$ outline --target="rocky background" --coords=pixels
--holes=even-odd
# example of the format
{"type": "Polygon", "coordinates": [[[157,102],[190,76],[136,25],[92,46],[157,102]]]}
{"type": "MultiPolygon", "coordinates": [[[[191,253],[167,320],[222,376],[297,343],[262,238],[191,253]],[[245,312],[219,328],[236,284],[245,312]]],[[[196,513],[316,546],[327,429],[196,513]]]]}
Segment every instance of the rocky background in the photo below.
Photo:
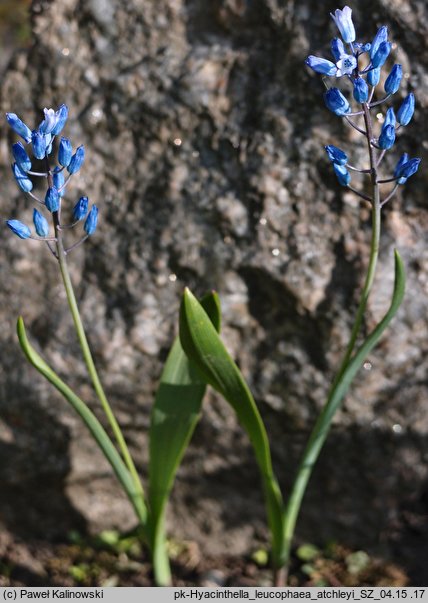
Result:
{"type": "MultiPolygon", "coordinates": [[[[181,291],[186,284],[199,294],[214,287],[220,293],[224,315],[224,338],[253,390],[270,433],[276,470],[287,493],[300,452],[325,396],[348,338],[367,261],[370,232],[370,210],[338,185],[322,146],[331,142],[349,150],[354,165],[367,162],[363,139],[323,107],[323,82],[302,64],[309,53],[326,55],[334,27],[328,13],[339,5],[308,0],[52,0],[34,1],[31,8],[32,46],[15,54],[3,71],[0,109],[17,113],[32,125],[40,122],[40,108],[68,104],[71,116],[66,131],[74,144],[85,144],[87,163],[69,186],[69,206],[83,193],[100,206],[100,224],[96,236],[72,254],[71,270],[92,348],[108,393],[143,474],[147,465],[147,432],[150,408],[164,359],[174,336],[181,291]]],[[[385,208],[379,270],[365,325],[370,330],[389,304],[393,278],[393,247],[400,249],[408,272],[407,295],[401,311],[353,385],[314,473],[298,527],[298,539],[321,543],[330,539],[399,558],[413,571],[425,554],[428,510],[427,295],[428,287],[427,136],[426,132],[428,7],[422,0],[366,0],[351,4],[360,37],[370,41],[379,25],[388,24],[394,44],[394,61],[402,63],[405,79],[394,105],[412,89],[418,97],[414,121],[402,133],[385,167],[390,169],[403,151],[423,157],[423,167],[385,208]]],[[[17,536],[62,539],[69,529],[88,530],[133,526],[133,515],[102,456],[66,403],[28,366],[17,345],[14,319],[22,313],[34,343],[70,384],[97,408],[79,353],[54,259],[40,243],[19,240],[4,229],[0,237],[0,355],[0,525],[17,536]]],[[[255,463],[249,443],[226,404],[211,393],[205,401],[203,416],[178,477],[170,508],[170,531],[175,537],[198,541],[205,551],[244,554],[266,538],[264,510],[255,463]]],[[[16,138],[6,127],[1,127],[1,216],[31,222],[32,204],[17,190],[10,173],[10,145],[16,138]]]]}

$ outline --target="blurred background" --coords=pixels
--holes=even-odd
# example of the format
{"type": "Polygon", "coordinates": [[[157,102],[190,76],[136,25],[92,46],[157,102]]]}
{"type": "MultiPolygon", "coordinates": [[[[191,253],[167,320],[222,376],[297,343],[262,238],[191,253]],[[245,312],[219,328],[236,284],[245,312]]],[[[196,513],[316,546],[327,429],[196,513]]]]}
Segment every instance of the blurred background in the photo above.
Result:
{"type": "Polygon", "coordinates": [[[1,49],[0,68],[4,70],[13,53],[16,48],[25,46],[29,44],[31,37],[30,14],[30,0],[3,0],[0,4],[0,22],[1,44],[1,49]]]}
{"type": "MultiPolygon", "coordinates": [[[[156,384],[176,330],[178,305],[184,285],[200,294],[215,287],[223,302],[225,342],[251,385],[271,436],[275,467],[287,493],[301,450],[322,404],[348,338],[367,261],[370,236],[370,210],[337,183],[322,146],[331,143],[345,149],[356,166],[368,162],[363,139],[324,108],[322,80],[303,65],[307,54],[329,56],[329,42],[336,34],[329,12],[342,7],[332,2],[277,0],[36,0],[32,2],[0,2],[2,112],[13,111],[31,125],[40,123],[42,109],[66,103],[71,111],[66,130],[74,145],[85,144],[87,163],[68,188],[70,209],[83,193],[101,209],[98,234],[71,255],[72,276],[100,374],[144,476],[147,463],[147,425],[156,384]]],[[[388,25],[394,49],[384,74],[398,61],[405,75],[393,107],[411,90],[417,97],[416,115],[384,162],[387,175],[403,151],[424,159],[420,170],[385,208],[378,275],[364,327],[369,331],[387,308],[393,284],[393,248],[398,247],[408,270],[407,296],[397,318],[358,376],[338,416],[307,493],[297,532],[297,543],[311,543],[318,551],[298,579],[364,583],[426,584],[426,559],[428,554],[427,253],[427,39],[428,9],[424,0],[350,2],[359,39],[370,42],[380,25],[388,25]],[[339,577],[338,562],[363,549],[352,578],[339,577]],[[319,575],[324,562],[331,578],[319,575]]],[[[53,257],[34,241],[21,241],[4,230],[0,235],[0,576],[4,584],[97,583],[89,558],[96,538],[110,530],[109,554],[121,556],[117,533],[133,529],[133,514],[93,441],[63,400],[27,365],[17,345],[14,320],[22,313],[34,344],[73,388],[99,412],[85,373],[53,257]]],[[[205,401],[204,413],[177,479],[170,508],[169,528],[176,541],[177,563],[197,576],[204,559],[227,574],[228,563],[250,580],[253,551],[266,546],[265,516],[256,468],[249,443],[226,404],[211,392],[205,401]],[[250,559],[242,569],[236,559],[250,559]]],[[[31,222],[32,204],[18,191],[10,173],[12,132],[0,127],[1,216],[31,222]]],[[[103,572],[104,580],[125,584],[110,556],[113,570],[103,572]]],[[[141,558],[126,552],[134,564],[141,558]]]]}

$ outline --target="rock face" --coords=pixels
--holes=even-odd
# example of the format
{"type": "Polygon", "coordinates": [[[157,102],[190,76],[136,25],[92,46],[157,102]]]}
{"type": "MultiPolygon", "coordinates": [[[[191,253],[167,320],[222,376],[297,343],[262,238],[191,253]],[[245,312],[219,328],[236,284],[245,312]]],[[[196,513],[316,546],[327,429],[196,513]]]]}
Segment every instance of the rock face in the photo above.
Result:
{"type": "MultiPolygon", "coordinates": [[[[368,256],[371,212],[337,184],[322,146],[335,143],[350,152],[353,165],[367,163],[364,140],[323,107],[322,80],[307,70],[302,62],[309,53],[326,55],[334,29],[328,13],[337,6],[318,2],[267,0],[127,0],[33,2],[34,46],[16,55],[4,74],[1,93],[2,110],[16,112],[30,124],[40,122],[39,108],[68,104],[71,116],[66,132],[75,144],[86,145],[87,163],[69,186],[70,207],[84,193],[101,208],[98,234],[71,255],[71,270],[88,334],[103,381],[143,474],[147,463],[147,431],[150,407],[163,362],[174,335],[180,294],[185,284],[198,293],[217,288],[223,304],[225,341],[249,382],[262,411],[272,443],[275,466],[285,493],[290,485],[296,463],[347,343],[368,256]]],[[[358,376],[338,416],[308,490],[297,535],[316,543],[331,539],[375,551],[401,536],[403,507],[426,497],[428,422],[427,387],[428,311],[426,172],[423,168],[384,209],[379,270],[366,318],[366,330],[372,328],[388,306],[393,280],[393,247],[399,248],[408,271],[407,297],[396,319],[358,376]]],[[[33,340],[48,360],[97,409],[79,353],[54,260],[43,246],[5,233],[0,237],[1,275],[0,517],[3,525],[21,535],[59,537],[71,528],[95,530],[133,525],[133,514],[91,438],[64,401],[27,365],[17,345],[13,322],[22,313],[33,340]]],[[[225,403],[211,394],[204,403],[205,412],[178,476],[170,510],[170,528],[175,537],[198,540],[207,551],[243,553],[267,533],[256,467],[248,441],[225,403]]],[[[353,8],[360,37],[370,40],[380,24],[388,24],[395,44],[394,57],[406,74],[400,95],[416,90],[418,106],[413,123],[405,129],[384,167],[391,169],[401,152],[424,156],[428,143],[423,111],[426,106],[428,9],[423,1],[364,1],[353,8]]],[[[12,216],[31,222],[32,205],[17,191],[9,172],[11,132],[1,129],[2,219],[12,216]]]]}

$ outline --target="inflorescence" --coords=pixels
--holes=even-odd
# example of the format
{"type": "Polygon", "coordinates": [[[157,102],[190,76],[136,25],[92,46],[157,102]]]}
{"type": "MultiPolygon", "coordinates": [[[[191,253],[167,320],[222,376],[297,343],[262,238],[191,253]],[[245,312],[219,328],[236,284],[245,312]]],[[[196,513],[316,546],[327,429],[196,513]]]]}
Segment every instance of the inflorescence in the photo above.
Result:
{"type": "Polygon", "coordinates": [[[347,123],[368,138],[372,159],[376,149],[381,150],[369,169],[359,169],[349,165],[347,153],[332,145],[327,145],[325,148],[340,184],[347,187],[364,199],[372,201],[370,197],[350,186],[351,176],[349,170],[370,174],[376,184],[395,182],[394,189],[380,202],[381,207],[394,195],[399,185],[405,183],[409,177],[417,172],[421,158],[410,158],[405,152],[397,162],[392,178],[378,179],[377,170],[385,154],[394,144],[397,130],[403,126],[407,126],[412,118],[415,106],[415,99],[413,93],[408,94],[395,114],[393,107],[387,110],[379,135],[374,137],[370,109],[377,107],[383,103],[399,90],[402,77],[402,65],[394,64],[384,83],[385,94],[383,99],[372,102],[375,91],[380,81],[382,69],[390,53],[392,46],[388,39],[388,31],[386,26],[380,27],[371,43],[356,42],[356,34],[352,18],[352,10],[346,5],[342,10],[338,9],[331,15],[340,33],[341,38],[334,38],[331,43],[331,52],[333,61],[311,55],[306,58],[306,64],[316,72],[325,76],[339,78],[345,76],[352,83],[354,100],[361,105],[362,110],[352,112],[350,104],[345,95],[336,87],[329,87],[324,95],[325,104],[330,111],[345,119],[347,123]],[[365,116],[365,130],[349,118],[355,116],[365,116]]]}
{"type": "Polygon", "coordinates": [[[43,208],[44,213],[49,212],[52,222],[52,230],[44,214],[36,208],[33,212],[34,236],[29,226],[16,219],[6,221],[7,226],[21,239],[29,238],[46,242],[54,255],[59,257],[51,246],[51,242],[57,243],[63,230],[72,228],[85,219],[83,227],[85,234],[82,239],[67,249],[62,248],[65,253],[76,247],[96,231],[98,208],[93,204],[88,214],[88,198],[84,196],[79,199],[72,210],[72,221],[68,224],[61,223],[61,207],[66,188],[73,174],[79,171],[84,161],[85,155],[84,146],[79,146],[74,153],[69,138],[61,137],[58,145],[56,166],[52,168],[50,162],[55,139],[63,131],[68,115],[68,108],[64,104],[57,110],[44,108],[44,119],[33,132],[15,113],[6,113],[7,120],[12,129],[22,138],[25,144],[17,142],[12,145],[12,152],[15,161],[12,165],[12,170],[19,187],[43,208]],[[32,177],[47,178],[47,190],[43,201],[33,191],[32,177]],[[30,148],[33,158],[41,164],[41,171],[33,171],[32,161],[27,151],[30,148]],[[67,177],[63,174],[68,171],[67,177]]]}

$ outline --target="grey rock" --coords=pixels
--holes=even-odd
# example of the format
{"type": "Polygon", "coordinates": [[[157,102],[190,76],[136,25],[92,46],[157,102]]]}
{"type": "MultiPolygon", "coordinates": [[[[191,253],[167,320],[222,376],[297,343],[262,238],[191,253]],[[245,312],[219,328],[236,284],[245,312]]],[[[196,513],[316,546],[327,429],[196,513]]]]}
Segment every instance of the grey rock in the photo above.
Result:
{"type": "MultiPolygon", "coordinates": [[[[364,142],[322,106],[322,81],[302,65],[307,53],[325,54],[334,29],[323,3],[231,0],[90,1],[34,2],[33,7],[34,46],[15,55],[2,78],[1,110],[18,112],[28,123],[38,123],[40,108],[68,104],[71,116],[66,131],[75,144],[86,144],[87,163],[69,187],[70,206],[84,193],[101,208],[98,234],[71,256],[72,275],[97,365],[143,475],[146,471],[148,415],[162,364],[175,333],[181,291],[185,284],[199,294],[215,287],[224,306],[224,338],[254,392],[270,434],[275,466],[286,494],[308,433],[323,403],[350,332],[367,261],[370,232],[370,211],[338,186],[322,147],[329,142],[349,149],[355,163],[366,163],[364,142]]],[[[422,169],[385,209],[378,275],[366,316],[366,330],[371,329],[387,307],[392,288],[393,247],[399,248],[408,270],[407,298],[395,321],[358,376],[338,415],[306,495],[297,537],[315,542],[332,539],[373,551],[392,546],[390,536],[401,529],[401,511],[411,500],[421,500],[426,489],[428,416],[427,395],[427,250],[426,169],[422,169]]],[[[0,437],[1,522],[12,530],[57,536],[76,524],[91,530],[132,526],[134,516],[101,455],[65,402],[27,365],[18,348],[14,331],[14,318],[22,313],[35,344],[66,380],[99,411],[85,373],[53,258],[37,242],[21,242],[5,233],[0,239],[1,302],[0,437]]],[[[211,393],[204,405],[205,412],[179,474],[170,509],[170,531],[176,537],[197,540],[206,551],[243,554],[266,535],[262,497],[251,447],[227,405],[211,393]]],[[[379,24],[388,24],[406,75],[400,95],[416,90],[418,111],[385,166],[391,169],[401,150],[422,156],[426,166],[428,141],[426,124],[427,8],[423,1],[374,1],[355,5],[355,19],[362,36],[370,40],[379,24]]],[[[31,220],[31,204],[16,190],[8,169],[11,133],[1,129],[2,216],[31,220]]]]}

